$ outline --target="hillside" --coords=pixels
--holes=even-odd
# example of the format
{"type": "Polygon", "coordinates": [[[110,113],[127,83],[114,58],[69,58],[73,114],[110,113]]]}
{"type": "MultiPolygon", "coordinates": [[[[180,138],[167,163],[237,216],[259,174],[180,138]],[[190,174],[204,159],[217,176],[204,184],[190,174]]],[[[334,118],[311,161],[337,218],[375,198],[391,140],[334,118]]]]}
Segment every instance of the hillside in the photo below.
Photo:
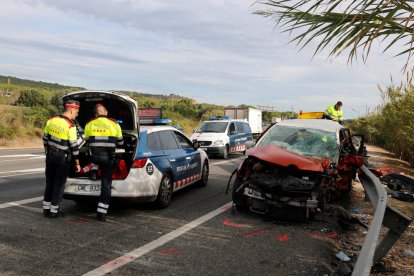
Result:
{"type": "MultiPolygon", "coordinates": [[[[60,113],[62,108],[62,104],[60,99],[63,94],[71,91],[84,90],[85,88],[22,79],[9,76],[0,76],[0,147],[14,146],[19,145],[40,143],[43,127],[46,120],[51,116],[60,113]]],[[[223,106],[207,104],[198,104],[192,99],[172,94],[168,95],[131,91],[119,91],[134,98],[140,107],[154,107],[163,108],[164,117],[172,119],[173,125],[182,125],[186,134],[190,134],[200,123],[211,115],[223,115],[223,106]]]]}
{"type": "MultiPolygon", "coordinates": [[[[8,146],[12,145],[39,141],[45,121],[51,116],[58,114],[62,111],[62,106],[61,97],[64,93],[81,90],[86,88],[62,85],[55,83],[22,79],[16,77],[0,75],[0,147],[8,146]]],[[[199,104],[193,99],[174,94],[155,94],[138,91],[118,91],[128,95],[136,100],[140,108],[162,108],[164,117],[172,120],[172,124],[182,126],[186,135],[191,135],[193,131],[202,121],[206,120],[213,115],[219,116],[224,115],[224,106],[205,103],[199,104]]],[[[290,112],[263,112],[263,118],[269,121],[271,117],[289,116],[290,112]]],[[[239,107],[250,107],[247,105],[242,105],[239,107]]]]}

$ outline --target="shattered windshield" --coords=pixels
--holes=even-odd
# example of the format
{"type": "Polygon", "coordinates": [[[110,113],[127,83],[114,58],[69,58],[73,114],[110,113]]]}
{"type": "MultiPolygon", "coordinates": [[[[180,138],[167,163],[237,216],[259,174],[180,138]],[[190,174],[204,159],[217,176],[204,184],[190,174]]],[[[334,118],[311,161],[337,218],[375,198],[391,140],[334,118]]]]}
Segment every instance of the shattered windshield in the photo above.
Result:
{"type": "Polygon", "coordinates": [[[257,145],[257,146],[274,145],[295,153],[305,156],[318,158],[327,157],[331,159],[335,158],[338,152],[338,146],[336,140],[336,133],[316,129],[304,128],[289,126],[275,125],[257,145]]]}
{"type": "Polygon", "coordinates": [[[225,132],[226,128],[227,128],[228,122],[204,122],[196,131],[196,133],[203,132],[208,132],[221,133],[225,132]]]}

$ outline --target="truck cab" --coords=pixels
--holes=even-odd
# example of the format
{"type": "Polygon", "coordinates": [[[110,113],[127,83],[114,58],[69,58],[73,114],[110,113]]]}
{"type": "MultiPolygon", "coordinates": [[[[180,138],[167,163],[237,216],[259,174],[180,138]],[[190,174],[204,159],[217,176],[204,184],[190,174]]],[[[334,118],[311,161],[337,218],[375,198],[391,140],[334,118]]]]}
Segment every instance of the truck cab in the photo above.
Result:
{"type": "Polygon", "coordinates": [[[246,142],[253,141],[252,131],[247,120],[238,120],[232,119],[228,116],[212,116],[209,121],[204,121],[195,131],[189,140],[199,142],[200,148],[206,152],[209,156],[212,155],[220,156],[225,159],[228,159],[230,153],[242,152],[244,153],[246,149],[246,142]]]}

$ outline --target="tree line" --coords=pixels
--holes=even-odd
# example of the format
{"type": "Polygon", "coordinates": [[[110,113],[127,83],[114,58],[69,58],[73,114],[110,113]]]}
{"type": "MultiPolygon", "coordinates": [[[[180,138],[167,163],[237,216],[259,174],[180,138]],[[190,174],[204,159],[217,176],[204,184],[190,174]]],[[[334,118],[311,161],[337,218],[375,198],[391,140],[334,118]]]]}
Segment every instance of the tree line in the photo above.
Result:
{"type": "MultiPolygon", "coordinates": [[[[73,87],[36,81],[25,80],[12,77],[0,76],[0,110],[1,115],[0,120],[0,146],[7,144],[7,140],[23,137],[40,138],[44,124],[49,117],[59,114],[63,111],[63,104],[61,98],[63,94],[84,89],[77,87],[73,87]]],[[[173,94],[168,95],[141,93],[129,91],[119,91],[128,95],[133,98],[138,102],[139,108],[162,108],[164,118],[172,119],[172,125],[179,125],[184,128],[184,132],[188,135],[202,122],[209,119],[212,115],[219,116],[224,115],[224,107],[226,106],[204,103],[197,103],[192,99],[173,94]]],[[[270,121],[272,117],[288,117],[291,112],[279,112],[264,112],[263,115],[264,120],[270,121]]],[[[245,108],[250,107],[247,105],[231,106],[245,108]]]]}

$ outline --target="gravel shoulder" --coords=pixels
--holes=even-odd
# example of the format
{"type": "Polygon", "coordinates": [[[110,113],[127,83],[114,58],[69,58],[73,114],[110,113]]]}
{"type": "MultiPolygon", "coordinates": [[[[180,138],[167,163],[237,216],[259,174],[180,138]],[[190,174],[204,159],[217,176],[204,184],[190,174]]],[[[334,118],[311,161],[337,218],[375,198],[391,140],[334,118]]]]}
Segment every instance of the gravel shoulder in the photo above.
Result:
{"type": "MultiPolygon", "coordinates": [[[[395,273],[387,272],[383,272],[384,275],[414,275],[414,226],[411,224],[382,261],[382,264],[386,270],[395,270],[395,273]]],[[[367,229],[360,225],[353,225],[343,233],[342,239],[331,244],[331,249],[335,254],[342,251],[351,258],[351,262],[355,262],[358,256],[358,252],[364,241],[367,229]]],[[[389,168],[409,176],[414,176],[414,169],[406,162],[399,159],[391,153],[381,148],[373,146],[367,146],[370,166],[377,168],[389,168]]],[[[346,199],[343,206],[355,217],[369,225],[374,213],[374,210],[370,202],[364,200],[364,190],[361,183],[354,181],[353,186],[353,190],[349,198],[346,199]]],[[[388,206],[392,206],[411,218],[414,218],[414,202],[406,202],[398,200],[389,196],[387,202],[388,206]]],[[[384,225],[381,230],[381,235],[380,239],[387,234],[388,230],[384,225]]]]}

